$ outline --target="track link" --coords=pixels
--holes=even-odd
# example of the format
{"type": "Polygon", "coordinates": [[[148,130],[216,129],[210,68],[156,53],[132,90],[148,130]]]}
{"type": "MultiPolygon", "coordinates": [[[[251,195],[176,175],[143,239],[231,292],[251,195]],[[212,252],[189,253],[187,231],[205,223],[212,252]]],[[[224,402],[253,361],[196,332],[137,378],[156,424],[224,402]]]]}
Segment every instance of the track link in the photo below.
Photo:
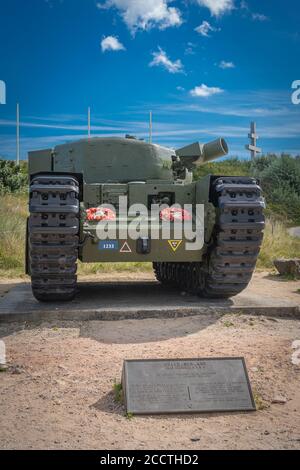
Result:
{"type": "Polygon", "coordinates": [[[29,208],[30,214],[28,226],[28,245],[29,269],[33,294],[38,301],[68,301],[74,298],[77,288],[77,264],[79,240],[79,215],[80,211],[79,200],[79,183],[74,177],[54,175],[42,175],[34,178],[30,185],[30,199],[29,208]]]}
{"type": "Polygon", "coordinates": [[[265,203],[256,180],[252,178],[242,177],[221,177],[214,181],[212,195],[217,211],[217,222],[210,245],[202,262],[188,263],[153,263],[154,271],[157,278],[162,284],[172,284],[191,293],[210,298],[228,298],[236,295],[244,290],[248,285],[253,274],[263,238],[263,232],[265,224],[264,213],[265,203]]]}

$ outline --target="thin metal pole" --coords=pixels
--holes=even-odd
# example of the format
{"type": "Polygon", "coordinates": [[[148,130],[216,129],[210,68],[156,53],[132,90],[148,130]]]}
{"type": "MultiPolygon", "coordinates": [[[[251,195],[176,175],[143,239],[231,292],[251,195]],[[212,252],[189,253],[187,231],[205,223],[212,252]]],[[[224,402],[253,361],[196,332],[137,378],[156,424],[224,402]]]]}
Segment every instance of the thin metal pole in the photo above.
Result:
{"type": "Polygon", "coordinates": [[[90,139],[91,135],[91,110],[89,106],[88,108],[88,136],[90,139]]]}
{"type": "Polygon", "coordinates": [[[20,110],[19,103],[17,103],[16,110],[16,162],[18,166],[20,162],[20,110]]]}
{"type": "Polygon", "coordinates": [[[150,111],[149,122],[149,142],[151,145],[152,141],[152,125],[153,127],[152,120],[152,111],[150,111]]]}

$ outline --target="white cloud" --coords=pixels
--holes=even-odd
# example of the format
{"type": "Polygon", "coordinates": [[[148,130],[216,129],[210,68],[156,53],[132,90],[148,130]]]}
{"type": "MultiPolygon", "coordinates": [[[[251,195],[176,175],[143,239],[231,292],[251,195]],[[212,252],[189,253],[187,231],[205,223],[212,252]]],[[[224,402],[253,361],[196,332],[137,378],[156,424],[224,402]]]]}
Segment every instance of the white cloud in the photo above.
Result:
{"type": "Polygon", "coordinates": [[[228,62],[223,60],[223,61],[220,62],[219,67],[219,68],[224,69],[228,69],[235,68],[235,64],[232,62],[228,62]]]}
{"type": "Polygon", "coordinates": [[[169,6],[170,0],[106,0],[105,3],[98,3],[97,6],[100,9],[107,9],[113,7],[118,9],[124,21],[130,30],[134,33],[139,29],[145,30],[157,27],[160,29],[165,29],[169,27],[179,26],[182,24],[181,13],[179,9],[174,7],[169,6]]]}
{"type": "Polygon", "coordinates": [[[188,55],[194,55],[196,53],[195,50],[197,46],[195,46],[197,45],[191,42],[189,42],[188,41],[187,46],[185,50],[185,54],[188,55]]]}
{"type": "MultiPolygon", "coordinates": [[[[22,121],[20,124],[22,128],[35,129],[52,129],[74,131],[83,131],[87,129],[87,125],[71,124],[62,124],[59,122],[51,124],[45,123],[47,124],[42,124],[37,122],[22,121]]],[[[105,131],[110,132],[119,131],[123,130],[126,131],[126,126],[124,123],[124,127],[118,126],[120,127],[107,126],[103,125],[99,126],[92,125],[92,130],[97,131],[105,131]]],[[[16,124],[14,120],[10,120],[0,119],[0,127],[15,127],[16,124]]]]}
{"type": "MultiPolygon", "coordinates": [[[[289,104],[289,91],[271,90],[256,90],[258,91],[249,90],[243,91],[235,90],[235,92],[229,92],[218,96],[214,103],[214,106],[208,106],[206,100],[199,100],[191,99],[184,102],[176,102],[157,106],[157,109],[160,114],[164,113],[170,117],[173,114],[187,113],[190,115],[191,112],[200,113],[207,113],[212,115],[233,116],[247,118],[247,122],[252,118],[270,118],[269,123],[277,122],[278,126],[282,125],[282,120],[290,126],[297,121],[299,113],[296,106],[289,104]]],[[[151,103],[152,110],[155,110],[155,106],[151,103]]]]}
{"type": "Polygon", "coordinates": [[[154,66],[161,66],[168,70],[169,72],[174,74],[183,72],[183,65],[180,59],[177,60],[173,62],[167,55],[165,51],[159,47],[158,51],[153,53],[153,59],[150,63],[149,66],[153,67],[154,66]]]}
{"type": "Polygon", "coordinates": [[[234,0],[197,0],[197,1],[200,6],[207,7],[210,11],[212,16],[220,16],[225,13],[234,9],[234,0]]]}
{"type": "Polygon", "coordinates": [[[108,37],[104,37],[101,42],[101,46],[102,52],[109,51],[116,51],[125,50],[125,48],[118,38],[113,36],[106,36],[108,37]]]}
{"type": "Polygon", "coordinates": [[[269,19],[266,15],[258,13],[253,13],[252,15],[252,19],[255,21],[259,21],[261,22],[268,21],[269,19]]]}
{"type": "Polygon", "coordinates": [[[201,35],[205,37],[209,37],[209,33],[217,31],[217,29],[213,27],[212,27],[210,23],[206,21],[203,21],[202,24],[195,28],[195,31],[201,35]]]}
{"type": "Polygon", "coordinates": [[[270,18],[263,14],[259,13],[252,13],[247,2],[244,0],[242,0],[240,6],[241,10],[244,10],[247,14],[251,16],[252,20],[257,21],[264,22],[269,20],[270,18]]]}
{"type": "Polygon", "coordinates": [[[196,87],[190,91],[190,94],[194,97],[199,97],[204,98],[212,96],[216,94],[219,94],[224,92],[225,91],[218,87],[208,87],[207,85],[203,84],[201,85],[196,87]]]}

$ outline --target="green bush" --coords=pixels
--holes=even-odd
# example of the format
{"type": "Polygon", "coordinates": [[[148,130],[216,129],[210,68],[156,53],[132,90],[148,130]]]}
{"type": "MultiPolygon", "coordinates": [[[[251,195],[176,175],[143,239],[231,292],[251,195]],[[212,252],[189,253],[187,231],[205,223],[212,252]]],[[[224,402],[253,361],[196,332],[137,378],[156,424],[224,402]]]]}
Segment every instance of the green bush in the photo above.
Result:
{"type": "Polygon", "coordinates": [[[283,155],[279,158],[273,159],[270,163],[260,174],[260,178],[268,201],[270,206],[270,210],[276,215],[276,213],[287,218],[295,223],[300,224],[300,160],[287,155],[283,155]]]}
{"type": "Polygon", "coordinates": [[[27,162],[23,162],[19,165],[12,161],[4,160],[0,160],[0,194],[12,193],[21,192],[25,192],[27,188],[28,177],[27,172],[27,162]]]}

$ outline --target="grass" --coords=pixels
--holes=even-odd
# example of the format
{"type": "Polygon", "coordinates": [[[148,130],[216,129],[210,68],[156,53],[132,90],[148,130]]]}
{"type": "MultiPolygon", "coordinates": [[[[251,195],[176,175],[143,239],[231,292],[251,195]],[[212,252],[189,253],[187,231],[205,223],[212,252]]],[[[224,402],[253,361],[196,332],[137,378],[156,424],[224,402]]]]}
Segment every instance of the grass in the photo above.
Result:
{"type": "Polygon", "coordinates": [[[284,224],[281,222],[268,219],[266,223],[266,227],[264,237],[264,239],[257,266],[259,268],[266,269],[270,269],[274,268],[273,264],[273,260],[277,258],[292,258],[299,257],[300,249],[300,238],[291,237],[287,232],[284,224]]]}
{"type": "Polygon", "coordinates": [[[152,264],[150,263],[133,262],[133,263],[128,262],[118,263],[83,263],[79,262],[78,267],[78,273],[82,275],[90,275],[94,274],[95,275],[103,273],[126,272],[152,272],[152,264]]]}
{"type": "MultiPolygon", "coordinates": [[[[27,211],[27,195],[3,195],[0,199],[0,277],[11,278],[24,276],[24,266],[25,238],[27,211]]],[[[286,232],[285,223],[271,219],[267,220],[264,240],[257,267],[260,269],[273,269],[273,260],[280,257],[287,258],[299,257],[300,249],[300,239],[292,237],[286,232]]],[[[78,268],[79,274],[84,275],[119,272],[152,272],[152,267],[151,263],[91,263],[85,264],[79,263],[78,268]]]]}
{"type": "Polygon", "coordinates": [[[0,211],[0,275],[3,277],[16,277],[24,275],[24,262],[26,222],[27,214],[27,195],[6,195],[1,196],[0,211]]]}
{"type": "Polygon", "coordinates": [[[257,411],[262,411],[269,408],[270,406],[268,402],[264,400],[258,391],[254,390],[253,393],[253,395],[257,411]]]}
{"type": "Polygon", "coordinates": [[[123,399],[123,395],[122,384],[115,381],[113,387],[113,388],[115,399],[118,403],[122,403],[123,399]]]}

